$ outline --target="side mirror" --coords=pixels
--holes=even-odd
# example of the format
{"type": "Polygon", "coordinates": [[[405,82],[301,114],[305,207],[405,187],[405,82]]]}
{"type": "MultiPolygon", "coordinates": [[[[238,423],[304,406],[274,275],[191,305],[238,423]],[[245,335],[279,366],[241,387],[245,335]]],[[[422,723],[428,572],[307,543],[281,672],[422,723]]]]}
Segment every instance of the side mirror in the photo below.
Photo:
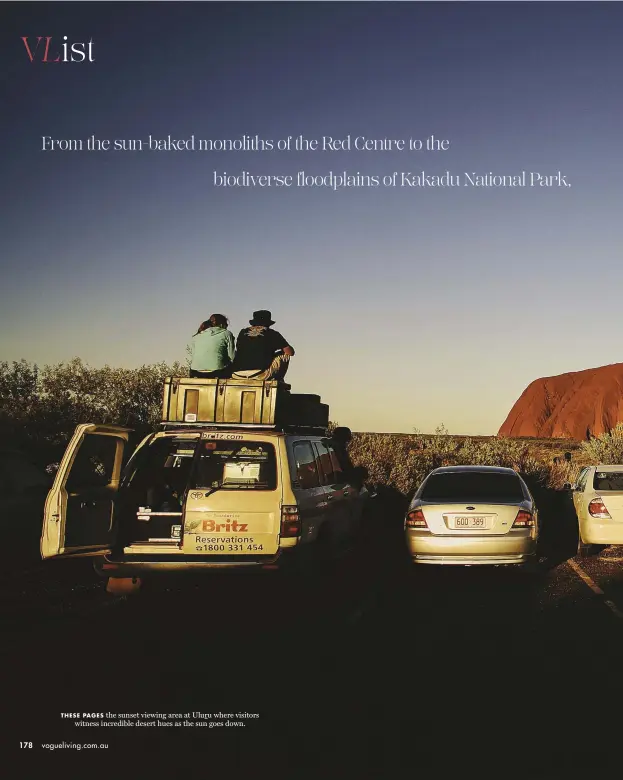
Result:
{"type": "Polygon", "coordinates": [[[576,489],[576,485],[568,482],[567,482],[563,484],[563,489],[571,491],[573,491],[576,489]]]}

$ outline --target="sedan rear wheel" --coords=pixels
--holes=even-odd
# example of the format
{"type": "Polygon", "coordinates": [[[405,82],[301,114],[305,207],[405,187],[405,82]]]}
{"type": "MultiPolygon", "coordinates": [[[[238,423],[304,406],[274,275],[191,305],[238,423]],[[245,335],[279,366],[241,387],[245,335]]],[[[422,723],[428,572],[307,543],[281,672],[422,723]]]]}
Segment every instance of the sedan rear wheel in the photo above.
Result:
{"type": "Polygon", "coordinates": [[[593,545],[583,542],[580,529],[578,529],[578,537],[577,552],[577,556],[582,558],[590,556],[593,550],[593,545]]]}
{"type": "Polygon", "coordinates": [[[547,571],[540,559],[534,559],[534,560],[524,564],[521,567],[521,573],[531,581],[533,581],[546,576],[547,571]]]}

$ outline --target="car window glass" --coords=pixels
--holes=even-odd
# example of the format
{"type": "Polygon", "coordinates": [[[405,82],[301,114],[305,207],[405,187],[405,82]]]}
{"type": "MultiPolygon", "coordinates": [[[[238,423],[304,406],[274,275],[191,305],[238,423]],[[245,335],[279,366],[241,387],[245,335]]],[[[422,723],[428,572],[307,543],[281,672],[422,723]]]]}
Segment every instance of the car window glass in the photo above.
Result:
{"type": "Polygon", "coordinates": [[[345,482],[345,477],[344,472],[335,451],[332,447],[328,447],[331,461],[333,471],[332,484],[345,482]]]}
{"type": "Polygon", "coordinates": [[[202,443],[194,477],[191,481],[191,488],[220,488],[230,490],[274,490],[277,486],[277,477],[276,456],[274,446],[265,442],[244,440],[245,442],[216,440],[208,441],[202,443]]]}
{"type": "Polygon", "coordinates": [[[589,469],[585,468],[581,473],[578,480],[576,484],[578,492],[582,492],[584,490],[587,480],[589,469]]]}
{"type": "Polygon", "coordinates": [[[322,484],[327,485],[333,484],[334,480],[334,474],[333,465],[330,453],[326,446],[318,440],[314,445],[317,452],[322,484]]]}
{"type": "Polygon", "coordinates": [[[608,491],[623,491],[623,472],[614,472],[610,471],[606,472],[601,472],[597,471],[594,476],[593,485],[594,489],[601,492],[608,491]]]}
{"type": "Polygon", "coordinates": [[[432,474],[426,481],[421,494],[422,500],[437,502],[446,502],[465,501],[486,503],[507,502],[523,502],[525,498],[518,475],[492,472],[462,472],[432,474]]]}
{"type": "Polygon", "coordinates": [[[302,489],[306,489],[320,487],[320,480],[315,455],[310,442],[298,442],[294,444],[293,451],[296,467],[296,479],[302,489]]]}
{"type": "Polygon", "coordinates": [[[111,436],[91,434],[86,434],[76,454],[67,479],[66,489],[71,492],[82,488],[103,487],[109,484],[113,477],[118,439],[111,436]]]}

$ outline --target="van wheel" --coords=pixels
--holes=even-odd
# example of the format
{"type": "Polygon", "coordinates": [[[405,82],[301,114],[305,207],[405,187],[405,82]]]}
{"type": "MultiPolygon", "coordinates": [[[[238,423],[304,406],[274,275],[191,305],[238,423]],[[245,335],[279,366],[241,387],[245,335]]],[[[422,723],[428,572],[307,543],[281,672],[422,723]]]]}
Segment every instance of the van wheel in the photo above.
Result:
{"type": "Polygon", "coordinates": [[[136,593],[140,588],[142,584],[142,580],[139,578],[116,578],[110,577],[107,581],[106,592],[116,596],[124,596],[136,593]]]}

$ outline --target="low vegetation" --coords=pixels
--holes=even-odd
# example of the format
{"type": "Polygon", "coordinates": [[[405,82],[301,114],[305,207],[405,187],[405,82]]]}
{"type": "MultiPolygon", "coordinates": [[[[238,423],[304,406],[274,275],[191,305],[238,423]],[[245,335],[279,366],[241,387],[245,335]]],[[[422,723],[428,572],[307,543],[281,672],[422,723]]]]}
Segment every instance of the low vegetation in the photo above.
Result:
{"type": "Polygon", "coordinates": [[[623,423],[618,423],[614,429],[609,432],[581,443],[580,450],[584,459],[591,463],[614,464],[619,464],[623,463],[623,423]]]}
{"type": "Polygon", "coordinates": [[[417,432],[412,435],[361,433],[354,434],[350,449],[354,463],[367,467],[370,477],[370,481],[395,488],[404,495],[410,495],[432,469],[448,465],[483,465],[513,468],[526,477],[530,484],[559,490],[565,482],[572,481],[580,467],[587,461],[586,455],[577,442],[515,439],[494,436],[477,438],[451,436],[445,428],[439,428],[432,436],[417,432]],[[572,452],[572,462],[565,461],[564,452],[572,452]]]}
{"type": "MultiPolygon", "coordinates": [[[[0,446],[22,450],[43,465],[58,461],[76,425],[82,422],[121,424],[143,434],[154,428],[160,420],[163,378],[170,375],[188,375],[187,365],[182,363],[147,365],[135,369],[93,368],[77,358],[70,362],[40,368],[25,361],[0,364],[0,446]]],[[[623,463],[623,423],[609,433],[582,443],[566,440],[523,439],[453,436],[442,426],[433,434],[405,434],[355,433],[350,448],[353,461],[369,470],[369,481],[397,490],[403,495],[411,494],[430,470],[443,465],[479,464],[511,467],[523,474],[531,485],[548,489],[561,489],[564,483],[574,481],[581,466],[591,463],[623,463]],[[570,461],[564,460],[565,451],[573,454],[570,461]]]]}
{"type": "Polygon", "coordinates": [[[76,426],[86,422],[116,424],[135,429],[139,433],[146,433],[157,425],[161,418],[163,378],[172,375],[188,375],[187,367],[182,364],[165,364],[147,365],[132,369],[106,367],[93,368],[77,358],[70,362],[41,367],[22,361],[10,363],[0,361],[0,447],[22,450],[43,466],[59,460],[76,426]]]}

